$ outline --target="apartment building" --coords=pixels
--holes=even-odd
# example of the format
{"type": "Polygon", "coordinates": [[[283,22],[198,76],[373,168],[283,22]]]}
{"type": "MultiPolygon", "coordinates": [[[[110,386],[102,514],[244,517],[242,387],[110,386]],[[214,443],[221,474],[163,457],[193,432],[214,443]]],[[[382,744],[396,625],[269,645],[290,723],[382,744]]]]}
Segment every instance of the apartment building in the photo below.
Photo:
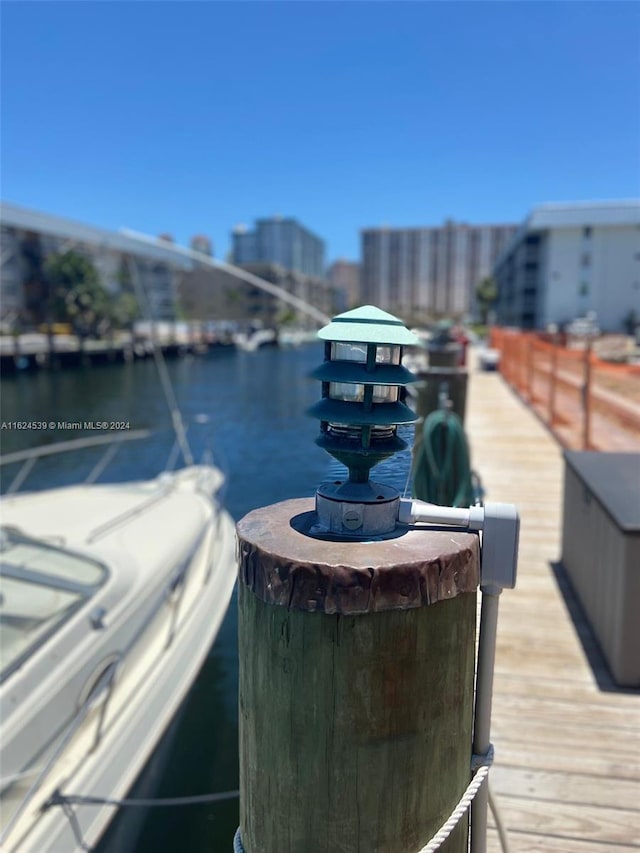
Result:
{"type": "Polygon", "coordinates": [[[498,323],[529,329],[565,324],[576,318],[592,313],[602,331],[618,332],[628,329],[634,318],[640,322],[640,200],[592,201],[556,204],[544,204],[534,207],[495,264],[494,277],[498,285],[499,296],[495,308],[498,323]]]}
{"type": "Polygon", "coordinates": [[[342,259],[338,259],[329,266],[327,270],[327,279],[332,286],[341,294],[342,304],[342,310],[355,307],[362,304],[362,298],[360,284],[360,264],[342,259]]]}
{"type": "Polygon", "coordinates": [[[0,302],[0,320],[10,326],[18,324],[37,324],[45,319],[47,286],[44,268],[45,261],[51,254],[73,250],[90,259],[107,291],[116,295],[126,281],[131,287],[133,275],[142,287],[147,305],[142,308],[154,320],[175,320],[177,308],[177,288],[180,275],[193,266],[193,261],[177,252],[167,241],[144,240],[122,232],[114,232],[3,202],[0,206],[0,247],[1,251],[0,302]]]}
{"type": "Polygon", "coordinates": [[[318,278],[324,278],[325,260],[325,243],[318,237],[294,219],[275,216],[256,220],[255,227],[252,231],[242,225],[236,226],[232,233],[232,263],[239,265],[258,263],[276,264],[285,269],[318,278]]]}
{"type": "Polygon", "coordinates": [[[363,300],[407,318],[458,316],[473,314],[475,310],[475,289],[480,280],[490,274],[495,262],[518,228],[515,224],[489,225],[473,225],[447,220],[442,226],[413,228],[366,228],[361,231],[361,291],[363,300]]]}

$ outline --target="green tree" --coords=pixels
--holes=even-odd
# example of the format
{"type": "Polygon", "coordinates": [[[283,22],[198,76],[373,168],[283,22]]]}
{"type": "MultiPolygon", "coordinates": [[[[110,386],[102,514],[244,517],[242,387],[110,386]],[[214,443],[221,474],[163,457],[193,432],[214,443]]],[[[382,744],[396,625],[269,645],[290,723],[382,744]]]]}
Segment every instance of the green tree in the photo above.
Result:
{"type": "Polygon", "coordinates": [[[289,306],[282,306],[277,316],[276,321],[278,324],[283,326],[288,325],[292,325],[296,323],[297,319],[297,315],[295,311],[289,306]]]}
{"type": "Polygon", "coordinates": [[[495,280],[491,277],[484,277],[478,284],[476,288],[476,297],[480,311],[482,324],[486,326],[489,311],[492,305],[496,302],[498,295],[498,288],[495,280]]]}
{"type": "Polygon", "coordinates": [[[89,259],[73,250],[51,255],[45,262],[45,272],[49,285],[50,317],[55,322],[69,323],[81,338],[104,334],[109,330],[112,320],[112,299],[102,284],[94,266],[89,259]]]}
{"type": "Polygon", "coordinates": [[[118,329],[131,329],[135,320],[139,318],[140,315],[138,303],[134,295],[130,293],[125,292],[120,294],[112,301],[111,312],[111,319],[114,327],[118,329]]]}

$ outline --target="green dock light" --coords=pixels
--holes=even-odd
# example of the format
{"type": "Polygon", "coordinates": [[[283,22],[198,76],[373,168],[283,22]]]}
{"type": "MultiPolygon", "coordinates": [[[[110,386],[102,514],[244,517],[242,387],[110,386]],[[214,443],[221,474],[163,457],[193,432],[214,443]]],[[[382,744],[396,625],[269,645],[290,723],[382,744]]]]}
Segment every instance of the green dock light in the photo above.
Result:
{"type": "Polygon", "coordinates": [[[321,421],[321,433],[315,442],[348,468],[348,480],[322,484],[316,494],[317,532],[337,534],[365,538],[393,531],[396,523],[400,496],[396,489],[369,481],[370,468],[408,446],[397,434],[397,425],[417,422],[418,416],[401,401],[401,388],[418,379],[401,364],[403,345],[419,346],[419,339],[395,317],[372,306],[364,306],[337,316],[317,334],[325,343],[325,362],[310,375],[322,382],[322,399],[309,410],[309,414],[321,421]]]}

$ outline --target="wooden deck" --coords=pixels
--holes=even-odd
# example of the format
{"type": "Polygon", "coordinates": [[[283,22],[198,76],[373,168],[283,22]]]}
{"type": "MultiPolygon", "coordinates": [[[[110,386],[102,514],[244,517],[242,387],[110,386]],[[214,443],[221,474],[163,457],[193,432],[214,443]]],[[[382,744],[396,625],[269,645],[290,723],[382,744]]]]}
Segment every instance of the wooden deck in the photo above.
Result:
{"type": "MultiPolygon", "coordinates": [[[[492,739],[496,750],[496,762],[490,774],[492,790],[509,835],[512,853],[555,851],[566,853],[608,853],[640,848],[640,691],[616,690],[559,564],[564,466],[562,452],[554,438],[497,373],[470,370],[466,427],[471,446],[472,464],[482,477],[487,499],[515,503],[522,514],[518,587],[501,595],[493,713],[492,739]]],[[[501,851],[496,832],[489,829],[489,852],[501,851]]]]}

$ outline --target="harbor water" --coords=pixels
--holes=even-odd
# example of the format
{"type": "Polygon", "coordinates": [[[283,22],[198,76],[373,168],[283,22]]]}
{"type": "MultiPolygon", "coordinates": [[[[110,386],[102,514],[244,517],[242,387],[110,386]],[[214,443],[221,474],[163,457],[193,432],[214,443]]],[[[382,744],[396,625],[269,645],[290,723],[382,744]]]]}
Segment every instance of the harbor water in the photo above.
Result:
{"type": "MultiPolygon", "coordinates": [[[[320,425],[304,413],[320,396],[320,384],[306,377],[323,358],[322,344],[312,344],[292,349],[265,348],[251,353],[223,348],[202,356],[186,356],[168,363],[168,369],[196,462],[208,449],[227,476],[224,504],[235,520],[255,508],[291,498],[311,496],[322,480],[340,478],[346,471],[313,443],[320,425]]],[[[124,443],[100,481],[147,479],[163,471],[174,442],[170,416],[153,360],[120,365],[18,374],[3,380],[2,422],[47,422],[54,426],[44,431],[3,429],[2,453],[90,434],[74,425],[89,422],[116,422],[131,430],[150,429],[150,438],[124,443]]],[[[232,790],[238,787],[237,688],[238,684],[236,603],[235,594],[217,639],[194,686],[157,751],[141,775],[130,795],[141,797],[177,797],[232,790]]],[[[98,848],[101,853],[140,851],[205,853],[231,851],[233,835],[238,824],[238,799],[213,804],[151,809],[121,808],[98,848]]],[[[41,459],[27,479],[24,489],[39,489],[77,482],[87,476],[101,452],[96,449],[41,459]]],[[[375,468],[375,478],[404,491],[411,457],[408,450],[375,468]]],[[[3,492],[16,470],[3,471],[3,492]]],[[[404,438],[412,444],[412,428],[405,428],[404,438]]]]}

